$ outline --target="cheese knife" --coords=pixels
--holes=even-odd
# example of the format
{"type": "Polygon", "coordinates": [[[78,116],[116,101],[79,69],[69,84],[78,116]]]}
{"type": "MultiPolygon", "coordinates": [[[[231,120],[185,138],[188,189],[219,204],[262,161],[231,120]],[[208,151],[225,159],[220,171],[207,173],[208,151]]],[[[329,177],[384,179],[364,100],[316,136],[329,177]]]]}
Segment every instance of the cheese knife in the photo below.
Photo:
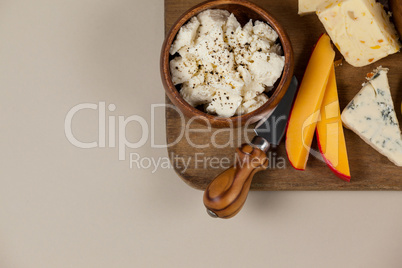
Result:
{"type": "Polygon", "coordinates": [[[290,112],[298,86],[297,80],[294,76],[283,98],[269,117],[261,120],[256,126],[254,130],[256,134],[250,144],[244,144],[239,148],[236,149],[237,154],[235,165],[225,171],[216,177],[207,187],[204,193],[203,201],[209,215],[213,217],[226,218],[230,218],[236,215],[240,211],[246,200],[254,174],[259,171],[267,168],[268,164],[267,153],[270,148],[278,146],[285,132],[290,112]]]}

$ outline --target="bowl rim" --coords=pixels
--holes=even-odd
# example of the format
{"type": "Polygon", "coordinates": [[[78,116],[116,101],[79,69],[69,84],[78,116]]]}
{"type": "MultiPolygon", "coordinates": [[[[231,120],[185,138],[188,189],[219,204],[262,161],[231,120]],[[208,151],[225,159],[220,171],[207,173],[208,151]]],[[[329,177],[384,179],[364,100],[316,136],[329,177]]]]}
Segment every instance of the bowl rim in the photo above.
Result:
{"type": "Polygon", "coordinates": [[[171,27],[166,36],[161,49],[160,68],[162,81],[167,95],[174,105],[188,117],[195,117],[198,122],[204,123],[208,123],[214,127],[242,126],[248,123],[254,123],[270,113],[276,106],[282,98],[290,84],[293,75],[294,67],[294,58],[292,45],[288,36],[285,30],[282,26],[269,12],[255,4],[245,0],[209,0],[198,4],[189,9],[180,16],[171,27]],[[265,104],[252,112],[227,118],[209,114],[198,109],[192,106],[182,98],[179,92],[172,81],[169,62],[169,54],[170,47],[181,27],[192,17],[207,9],[219,9],[218,6],[231,4],[243,6],[250,9],[256,13],[278,33],[279,38],[285,57],[285,63],[280,80],[272,95],[265,104]]]}

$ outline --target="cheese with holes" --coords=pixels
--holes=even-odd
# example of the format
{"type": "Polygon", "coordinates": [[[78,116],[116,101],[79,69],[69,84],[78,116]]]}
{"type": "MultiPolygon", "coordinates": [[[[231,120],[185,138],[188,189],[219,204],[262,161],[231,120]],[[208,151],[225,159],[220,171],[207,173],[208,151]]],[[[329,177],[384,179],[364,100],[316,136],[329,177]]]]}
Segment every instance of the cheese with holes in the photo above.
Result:
{"type": "Polygon", "coordinates": [[[368,65],[381,59],[400,50],[400,45],[396,31],[393,25],[390,21],[389,16],[384,10],[382,5],[373,0],[331,0],[320,5],[317,9],[316,13],[330,36],[333,42],[349,64],[358,67],[368,65]]]}
{"type": "Polygon", "coordinates": [[[402,144],[401,133],[391,97],[387,75],[388,69],[379,67],[372,75],[372,78],[365,84],[361,90],[347,106],[342,113],[341,117],[344,125],[353,131],[358,135],[366,142],[398,166],[402,166],[402,144]]]}

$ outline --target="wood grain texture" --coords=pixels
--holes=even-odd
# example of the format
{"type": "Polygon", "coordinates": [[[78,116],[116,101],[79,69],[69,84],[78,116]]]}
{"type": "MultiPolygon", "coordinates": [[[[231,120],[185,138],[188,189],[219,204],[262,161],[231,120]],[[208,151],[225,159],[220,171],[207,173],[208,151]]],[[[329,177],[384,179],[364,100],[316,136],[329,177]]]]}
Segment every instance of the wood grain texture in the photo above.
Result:
{"type": "Polygon", "coordinates": [[[271,113],[281,100],[290,84],[293,76],[294,62],[293,51],[290,40],[286,32],[278,22],[264,9],[248,1],[238,0],[215,0],[213,1],[208,1],[196,6],[185,12],[182,15],[166,35],[165,41],[162,46],[160,65],[160,69],[162,81],[166,93],[170,100],[186,117],[193,118],[198,122],[210,125],[218,128],[237,127],[256,122],[260,119],[271,113]],[[169,62],[175,57],[170,55],[170,49],[181,27],[194,16],[207,9],[223,9],[233,13],[241,24],[246,24],[250,19],[268,22],[278,34],[278,39],[281,44],[283,53],[285,59],[283,71],[281,76],[275,84],[274,89],[270,90],[268,96],[269,98],[267,102],[257,109],[249,113],[228,118],[224,118],[209,114],[188,104],[182,97],[172,80],[169,62]]]}
{"type": "Polygon", "coordinates": [[[205,207],[212,212],[219,218],[230,218],[236,215],[241,209],[246,201],[253,177],[256,172],[267,169],[268,164],[268,160],[264,151],[247,144],[244,145],[236,150],[238,157],[235,166],[228,169],[223,172],[208,185],[205,191],[203,199],[205,207]]]}
{"type": "MultiPolygon", "coordinates": [[[[251,190],[402,190],[402,169],[395,166],[385,157],[378,153],[351,131],[345,128],[345,135],[351,170],[351,183],[345,182],[336,177],[322,161],[311,155],[305,171],[298,171],[292,168],[287,159],[284,143],[267,154],[270,164],[267,170],[259,172],[255,175],[251,185],[251,190]]],[[[178,175],[188,184],[197,189],[205,189],[211,180],[233,164],[235,160],[235,149],[242,144],[251,140],[255,133],[249,128],[240,128],[231,134],[220,129],[210,129],[198,123],[192,123],[186,131],[178,113],[172,109],[166,108],[166,121],[167,143],[172,145],[168,149],[173,165],[178,175]],[[215,149],[211,144],[211,139],[223,147],[215,149]],[[205,146],[197,150],[191,143],[205,146]],[[214,164],[217,160],[225,163],[221,166],[214,164]],[[188,161],[189,165],[186,169],[183,163],[188,161]],[[190,130],[204,130],[205,132],[194,132],[190,130]]],[[[295,69],[295,74],[300,82],[314,44],[325,30],[315,15],[297,16],[297,0],[256,0],[252,2],[269,11],[282,25],[286,30],[291,40],[294,49],[295,69]]],[[[336,68],[337,81],[341,108],[342,110],[360,89],[366,75],[379,65],[390,69],[388,74],[394,103],[398,118],[401,123],[402,79],[402,53],[397,53],[368,66],[357,68],[353,67],[346,63],[336,68]]],[[[165,28],[167,32],[180,15],[191,7],[201,2],[197,0],[182,1],[178,0],[165,0],[165,28]]],[[[314,139],[312,149],[318,152],[318,148],[314,139]]],[[[336,60],[342,57],[337,53],[336,60]]],[[[167,97],[166,103],[171,104],[167,97]]]]}
{"type": "Polygon", "coordinates": [[[400,36],[402,36],[402,0],[391,0],[389,1],[391,12],[392,10],[392,17],[395,25],[400,36]]]}

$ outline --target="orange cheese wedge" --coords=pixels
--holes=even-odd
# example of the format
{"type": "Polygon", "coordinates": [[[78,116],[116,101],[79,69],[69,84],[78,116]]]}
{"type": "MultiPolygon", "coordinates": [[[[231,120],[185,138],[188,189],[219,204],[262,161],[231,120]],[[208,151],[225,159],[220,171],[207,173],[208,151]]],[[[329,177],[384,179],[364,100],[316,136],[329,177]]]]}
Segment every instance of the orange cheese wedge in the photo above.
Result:
{"type": "Polygon", "coordinates": [[[337,176],[346,181],[350,181],[350,173],[347,153],[344,135],[341,118],[339,104],[335,74],[335,70],[332,66],[329,76],[328,81],[323,100],[320,113],[321,117],[317,124],[316,135],[319,148],[322,155],[327,164],[330,168],[337,176]]]}
{"type": "Polygon", "coordinates": [[[334,61],[335,53],[331,45],[329,35],[323,34],[318,41],[311,56],[301,83],[299,89],[289,120],[286,137],[286,149],[289,160],[293,167],[300,170],[304,170],[306,165],[320,110],[330,71],[334,61]]]}

